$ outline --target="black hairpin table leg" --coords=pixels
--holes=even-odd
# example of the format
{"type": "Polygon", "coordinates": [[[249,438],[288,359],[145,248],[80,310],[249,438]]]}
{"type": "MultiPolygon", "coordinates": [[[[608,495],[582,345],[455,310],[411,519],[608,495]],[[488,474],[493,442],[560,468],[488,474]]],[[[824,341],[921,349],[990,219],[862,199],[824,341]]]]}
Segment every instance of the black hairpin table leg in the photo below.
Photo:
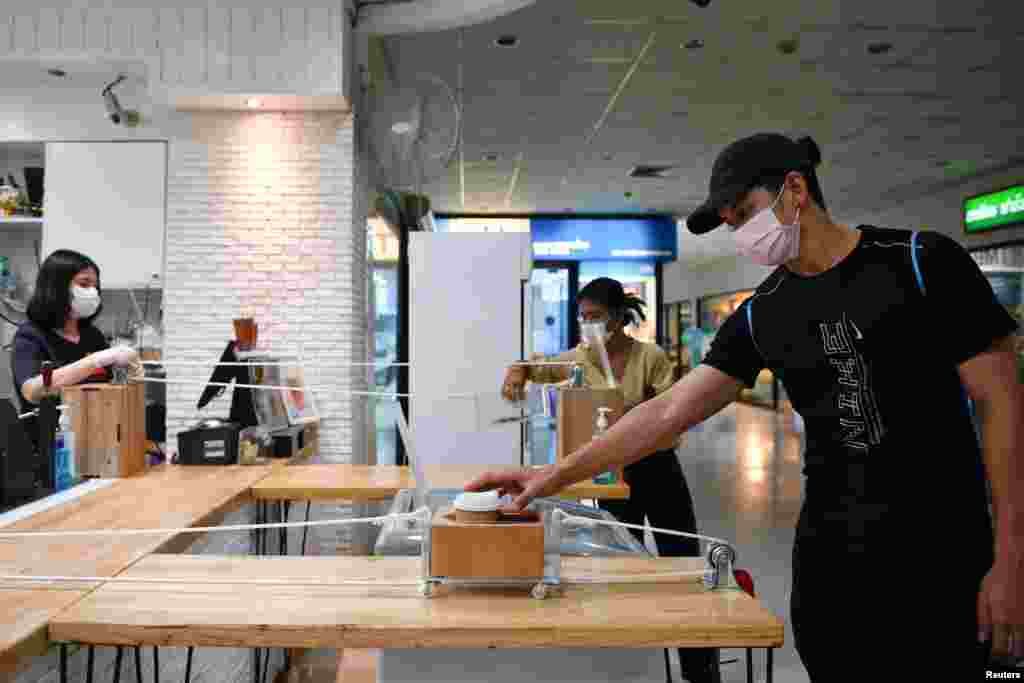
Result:
{"type": "Polygon", "coordinates": [[[120,683],[121,673],[123,658],[123,646],[118,646],[116,649],[116,654],[114,672],[114,683],[120,683]]]}
{"type": "Polygon", "coordinates": [[[89,645],[88,650],[86,683],[92,683],[93,679],[94,669],[95,645],[89,645]]]}
{"type": "MultiPolygon", "coordinates": [[[[286,528],[282,526],[279,530],[278,538],[279,546],[279,554],[284,555],[288,554],[286,549],[287,543],[286,528]]],[[[278,521],[283,524],[285,521],[285,509],[283,501],[279,501],[277,505],[277,513],[278,521]]]]}
{"type": "MultiPolygon", "coordinates": [[[[300,555],[305,555],[308,532],[309,527],[307,526],[303,528],[302,544],[301,547],[300,555]]],[[[311,501],[307,501],[307,504],[305,516],[305,522],[308,523],[310,519],[311,501]]]]}
{"type": "Polygon", "coordinates": [[[663,650],[664,655],[665,669],[666,679],[666,683],[672,683],[671,668],[670,662],[669,651],[666,647],[663,650]]]}
{"type": "Polygon", "coordinates": [[[68,647],[67,643],[60,643],[59,665],[60,683],[68,683],[67,658],[68,660],[68,647]]]}
{"type": "Polygon", "coordinates": [[[746,658],[747,680],[748,683],[753,683],[753,652],[752,648],[746,648],[746,658]]]}
{"type": "Polygon", "coordinates": [[[154,683],[159,683],[159,678],[160,674],[159,669],[159,648],[155,646],[153,648],[154,674],[154,678],[153,676],[154,683]]]}
{"type": "Polygon", "coordinates": [[[185,675],[185,683],[189,683],[190,681],[194,647],[189,647],[187,651],[187,655],[185,675]]]}
{"type": "Polygon", "coordinates": [[[137,683],[143,683],[141,660],[141,646],[134,646],[135,662],[136,673],[137,679],[137,683]]]}
{"type": "Polygon", "coordinates": [[[773,660],[774,648],[767,648],[766,665],[767,668],[766,673],[766,683],[773,683],[773,660]]]}

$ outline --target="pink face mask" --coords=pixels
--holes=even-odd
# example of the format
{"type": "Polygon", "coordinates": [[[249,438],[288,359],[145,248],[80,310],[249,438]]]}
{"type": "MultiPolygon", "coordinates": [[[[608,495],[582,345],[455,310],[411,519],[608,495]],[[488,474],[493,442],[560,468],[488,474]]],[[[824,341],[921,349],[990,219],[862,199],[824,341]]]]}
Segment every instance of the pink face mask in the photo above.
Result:
{"type": "Polygon", "coordinates": [[[778,266],[797,257],[799,252],[799,207],[797,208],[796,219],[792,225],[784,225],[779,222],[773,210],[784,192],[783,186],[773,204],[759,212],[733,232],[733,237],[740,252],[759,265],[770,266],[778,266]]]}

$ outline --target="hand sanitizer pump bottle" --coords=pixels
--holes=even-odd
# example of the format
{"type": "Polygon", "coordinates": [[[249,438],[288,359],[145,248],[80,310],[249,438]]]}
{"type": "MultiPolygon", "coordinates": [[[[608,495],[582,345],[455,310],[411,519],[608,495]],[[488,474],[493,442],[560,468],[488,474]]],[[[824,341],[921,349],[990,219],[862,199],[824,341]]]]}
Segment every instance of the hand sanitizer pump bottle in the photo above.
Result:
{"type": "MultiPolygon", "coordinates": [[[[593,439],[601,438],[607,433],[609,426],[608,414],[613,410],[607,407],[602,406],[597,409],[598,414],[593,439]]],[[[601,484],[612,484],[617,480],[614,471],[608,471],[597,475],[593,479],[594,483],[601,484]]]]}

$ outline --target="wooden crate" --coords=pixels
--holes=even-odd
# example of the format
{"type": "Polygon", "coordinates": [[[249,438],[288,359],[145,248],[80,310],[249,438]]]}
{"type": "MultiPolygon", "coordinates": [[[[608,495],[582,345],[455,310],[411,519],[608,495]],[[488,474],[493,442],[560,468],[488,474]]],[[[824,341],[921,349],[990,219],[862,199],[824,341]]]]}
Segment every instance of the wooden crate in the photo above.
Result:
{"type": "Polygon", "coordinates": [[[144,383],[130,383],[126,385],[90,384],[67,387],[62,390],[62,400],[71,407],[72,430],[75,436],[75,456],[80,476],[110,478],[128,477],[143,473],[145,469],[145,439],[146,433],[144,383]]]}
{"type": "Polygon", "coordinates": [[[432,521],[431,538],[430,572],[432,576],[465,579],[536,579],[544,576],[544,522],[535,512],[503,517],[499,522],[491,524],[466,524],[455,521],[454,509],[439,510],[432,521]]]}

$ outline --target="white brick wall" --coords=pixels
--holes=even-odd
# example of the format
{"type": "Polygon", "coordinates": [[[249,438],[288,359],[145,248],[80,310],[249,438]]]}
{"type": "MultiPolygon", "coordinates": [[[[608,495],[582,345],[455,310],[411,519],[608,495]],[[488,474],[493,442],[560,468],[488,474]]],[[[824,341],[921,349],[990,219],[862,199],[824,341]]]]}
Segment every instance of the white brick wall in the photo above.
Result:
{"type": "MultiPolygon", "coordinates": [[[[326,461],[345,462],[365,451],[364,399],[349,397],[345,389],[366,390],[365,372],[346,363],[365,359],[366,205],[357,187],[352,118],[331,113],[196,114],[190,138],[172,140],[169,146],[164,355],[172,359],[216,360],[233,334],[232,318],[253,315],[259,326],[260,347],[301,352],[307,362],[307,384],[337,387],[337,392],[317,391],[316,398],[321,417],[321,456],[326,461]]],[[[176,433],[194,422],[201,386],[169,385],[168,390],[168,444],[176,445],[176,433]]],[[[206,381],[209,368],[169,368],[170,378],[206,381]]],[[[228,394],[204,409],[204,415],[228,416],[228,394]]]]}

